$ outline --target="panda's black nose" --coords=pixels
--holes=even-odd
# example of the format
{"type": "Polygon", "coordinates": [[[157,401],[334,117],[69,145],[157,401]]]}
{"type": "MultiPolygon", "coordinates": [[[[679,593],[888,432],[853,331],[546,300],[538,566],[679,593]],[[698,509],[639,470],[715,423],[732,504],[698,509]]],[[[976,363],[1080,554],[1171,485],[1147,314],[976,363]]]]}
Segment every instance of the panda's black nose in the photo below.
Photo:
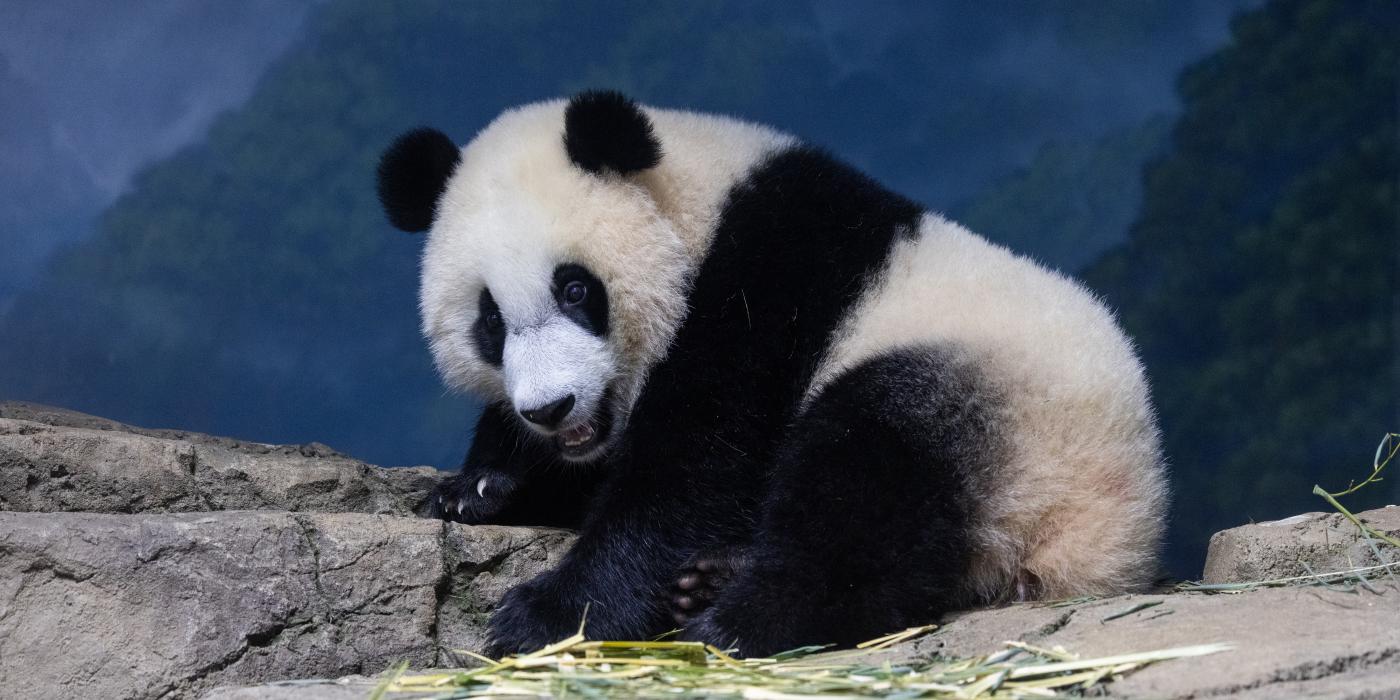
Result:
{"type": "Polygon", "coordinates": [[[530,422],[545,428],[556,428],[568,415],[575,404],[575,395],[572,394],[540,407],[518,411],[522,416],[530,422]]]}

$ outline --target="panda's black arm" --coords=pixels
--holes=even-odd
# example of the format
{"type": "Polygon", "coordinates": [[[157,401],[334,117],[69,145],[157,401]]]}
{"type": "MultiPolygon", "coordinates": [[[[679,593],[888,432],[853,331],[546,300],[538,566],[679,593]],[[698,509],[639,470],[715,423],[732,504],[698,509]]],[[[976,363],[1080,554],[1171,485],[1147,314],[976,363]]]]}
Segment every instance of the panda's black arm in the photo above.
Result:
{"type": "Polygon", "coordinates": [[[427,505],[431,515],[452,521],[474,524],[537,525],[576,528],[580,526],[588,501],[600,477],[596,472],[568,467],[559,463],[550,447],[521,425],[507,405],[498,402],[485,406],[478,421],[471,446],[459,471],[445,477],[430,495],[427,505]]]}
{"type": "Polygon", "coordinates": [[[607,465],[611,476],[602,486],[578,541],[555,569],[509,591],[491,622],[492,653],[527,652],[575,633],[586,612],[586,636],[591,639],[647,639],[674,627],[667,594],[682,566],[697,553],[745,539],[762,490],[749,465],[704,451],[702,441],[670,436],[607,465]]]}

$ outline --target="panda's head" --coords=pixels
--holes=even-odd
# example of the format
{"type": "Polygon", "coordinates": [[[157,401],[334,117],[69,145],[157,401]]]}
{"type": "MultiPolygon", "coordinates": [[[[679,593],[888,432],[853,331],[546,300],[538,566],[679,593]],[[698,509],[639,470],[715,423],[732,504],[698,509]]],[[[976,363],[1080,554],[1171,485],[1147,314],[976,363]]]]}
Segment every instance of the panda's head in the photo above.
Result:
{"type": "Polygon", "coordinates": [[[536,104],[505,112],[462,149],[441,132],[424,128],[403,135],[385,152],[379,167],[379,196],[393,225],[409,232],[429,231],[421,266],[420,304],[423,328],[440,372],[449,385],[509,404],[521,421],[569,461],[594,461],[620,438],[649,367],[661,356],[683,311],[684,246],[653,196],[662,149],[644,110],[616,92],[589,92],[570,99],[536,104]]]}

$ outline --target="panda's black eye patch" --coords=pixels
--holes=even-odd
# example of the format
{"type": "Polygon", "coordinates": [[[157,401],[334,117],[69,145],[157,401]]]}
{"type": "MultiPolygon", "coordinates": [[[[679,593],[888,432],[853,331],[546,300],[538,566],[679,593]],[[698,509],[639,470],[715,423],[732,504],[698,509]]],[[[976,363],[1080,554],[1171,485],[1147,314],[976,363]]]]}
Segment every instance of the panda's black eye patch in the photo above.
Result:
{"type": "Polygon", "coordinates": [[[502,365],[505,336],[505,322],[498,306],[488,289],[483,288],[478,299],[478,314],[472,330],[473,340],[480,355],[488,363],[498,367],[502,365]]]}
{"type": "Polygon", "coordinates": [[[606,290],[602,281],[582,265],[567,263],[556,267],[553,276],[553,292],[560,310],[568,318],[594,335],[604,336],[609,330],[609,314],[606,290]]]}

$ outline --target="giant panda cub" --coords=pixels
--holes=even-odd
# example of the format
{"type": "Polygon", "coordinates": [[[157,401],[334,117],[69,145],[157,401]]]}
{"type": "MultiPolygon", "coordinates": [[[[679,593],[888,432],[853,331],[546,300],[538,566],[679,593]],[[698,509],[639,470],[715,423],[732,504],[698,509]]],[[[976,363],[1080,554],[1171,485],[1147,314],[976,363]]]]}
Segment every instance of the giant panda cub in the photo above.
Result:
{"type": "Polygon", "coordinates": [[[486,400],[467,461],[432,496],[436,514],[454,521],[580,524],[582,534],[557,568],[511,590],[490,622],[494,653],[527,651],[571,635],[585,616],[590,639],[643,639],[680,626],[683,636],[758,656],[808,644],[849,644],[931,620],[950,610],[1009,600],[1103,594],[1139,588],[1152,581],[1163,523],[1164,469],[1143,369],[1110,312],[1085,288],[924,209],[830,156],[782,132],[729,118],[642,106],[615,92],[591,92],[505,111],[464,147],[429,128],[406,133],[385,152],[379,168],[379,194],[393,225],[428,233],[421,265],[421,323],[444,381],[486,400]]]}

